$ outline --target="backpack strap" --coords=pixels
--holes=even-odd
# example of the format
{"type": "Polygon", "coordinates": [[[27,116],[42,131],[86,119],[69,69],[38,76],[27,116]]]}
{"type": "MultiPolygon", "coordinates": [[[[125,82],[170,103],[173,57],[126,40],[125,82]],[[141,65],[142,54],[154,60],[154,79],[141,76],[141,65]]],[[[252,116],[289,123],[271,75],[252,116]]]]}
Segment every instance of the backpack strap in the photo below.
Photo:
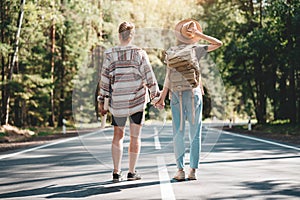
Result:
{"type": "Polygon", "coordinates": [[[183,124],[184,122],[183,117],[183,113],[182,98],[182,91],[179,91],[179,98],[180,112],[180,131],[184,130],[183,129],[183,124]]]}
{"type": "Polygon", "coordinates": [[[192,98],[191,96],[192,100],[191,98],[192,106],[191,104],[192,108],[192,124],[196,123],[195,122],[195,110],[194,95],[194,90],[192,90],[192,98]]]}

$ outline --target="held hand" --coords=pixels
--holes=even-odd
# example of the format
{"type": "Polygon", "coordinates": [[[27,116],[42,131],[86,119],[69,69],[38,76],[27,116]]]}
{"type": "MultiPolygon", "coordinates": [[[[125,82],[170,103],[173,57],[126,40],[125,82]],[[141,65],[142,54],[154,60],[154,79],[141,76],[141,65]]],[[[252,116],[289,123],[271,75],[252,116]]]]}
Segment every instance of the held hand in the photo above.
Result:
{"type": "Polygon", "coordinates": [[[106,115],[108,111],[106,110],[102,110],[101,113],[102,116],[106,115]]]}
{"type": "Polygon", "coordinates": [[[108,111],[106,110],[104,110],[104,104],[102,103],[100,103],[100,108],[99,106],[101,114],[103,117],[106,113],[107,114],[108,111]]]}
{"type": "Polygon", "coordinates": [[[153,97],[151,94],[151,104],[155,106],[155,105],[160,99],[161,91],[158,91],[155,96],[154,94],[153,97]]]}
{"type": "Polygon", "coordinates": [[[164,109],[165,105],[165,103],[163,99],[161,97],[158,102],[157,100],[157,102],[154,106],[158,109],[160,110],[164,109]]]}
{"type": "Polygon", "coordinates": [[[160,97],[154,97],[151,101],[152,106],[153,105],[157,105],[156,104],[160,99],[160,97]]]}

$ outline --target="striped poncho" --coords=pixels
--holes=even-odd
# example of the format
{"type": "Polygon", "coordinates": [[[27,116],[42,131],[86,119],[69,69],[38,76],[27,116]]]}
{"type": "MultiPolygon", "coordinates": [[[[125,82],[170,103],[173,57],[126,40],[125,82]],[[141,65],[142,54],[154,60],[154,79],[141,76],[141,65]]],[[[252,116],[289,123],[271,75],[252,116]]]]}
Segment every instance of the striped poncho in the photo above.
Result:
{"type": "Polygon", "coordinates": [[[135,46],[124,46],[120,47],[114,47],[105,51],[105,56],[101,75],[100,90],[100,103],[103,103],[105,95],[110,97],[109,110],[115,117],[125,117],[144,110],[147,102],[148,104],[148,90],[149,88],[151,97],[157,96],[159,91],[157,81],[154,74],[147,55],[145,51],[135,46]]]}

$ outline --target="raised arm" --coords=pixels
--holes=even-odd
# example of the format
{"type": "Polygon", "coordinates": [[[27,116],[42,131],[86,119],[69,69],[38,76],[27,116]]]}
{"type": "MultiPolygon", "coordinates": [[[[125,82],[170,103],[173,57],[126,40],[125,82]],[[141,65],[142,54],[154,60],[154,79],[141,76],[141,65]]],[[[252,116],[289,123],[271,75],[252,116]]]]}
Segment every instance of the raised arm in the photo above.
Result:
{"type": "Polygon", "coordinates": [[[217,49],[223,45],[222,41],[219,40],[211,36],[206,35],[198,30],[198,29],[194,27],[196,26],[192,26],[186,30],[188,30],[187,34],[194,38],[196,36],[210,43],[208,46],[208,47],[207,51],[209,52],[217,49]]]}
{"type": "Polygon", "coordinates": [[[207,51],[209,52],[217,49],[223,45],[222,41],[219,40],[211,36],[206,35],[203,33],[199,31],[196,31],[195,34],[196,34],[204,40],[205,40],[210,43],[208,46],[208,47],[207,51]]]}

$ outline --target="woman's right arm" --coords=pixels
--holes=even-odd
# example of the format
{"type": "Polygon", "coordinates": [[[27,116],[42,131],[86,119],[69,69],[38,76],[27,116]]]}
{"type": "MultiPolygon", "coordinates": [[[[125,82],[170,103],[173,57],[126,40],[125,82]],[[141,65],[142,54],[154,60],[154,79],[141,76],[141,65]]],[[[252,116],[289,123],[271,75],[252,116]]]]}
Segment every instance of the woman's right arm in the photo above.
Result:
{"type": "Polygon", "coordinates": [[[149,60],[148,56],[145,51],[141,51],[141,69],[140,67],[142,74],[142,78],[147,88],[149,88],[150,92],[150,97],[151,99],[159,95],[159,89],[157,81],[154,73],[149,60]]]}
{"type": "Polygon", "coordinates": [[[186,32],[192,36],[196,35],[202,39],[205,40],[210,43],[208,46],[208,47],[207,51],[209,52],[217,49],[223,45],[222,41],[219,40],[211,36],[206,35],[195,28],[194,27],[187,30],[190,32],[186,32]]]}
{"type": "Polygon", "coordinates": [[[169,74],[170,72],[168,68],[167,69],[167,70],[165,78],[163,90],[162,90],[160,95],[159,98],[158,102],[155,103],[155,107],[160,108],[158,109],[163,109],[165,105],[165,99],[169,91],[170,85],[169,78],[169,74]]]}
{"type": "Polygon", "coordinates": [[[207,51],[209,52],[217,49],[223,45],[222,41],[219,40],[211,36],[206,35],[203,33],[199,31],[196,31],[195,33],[204,40],[205,40],[210,43],[208,46],[207,51]]]}

